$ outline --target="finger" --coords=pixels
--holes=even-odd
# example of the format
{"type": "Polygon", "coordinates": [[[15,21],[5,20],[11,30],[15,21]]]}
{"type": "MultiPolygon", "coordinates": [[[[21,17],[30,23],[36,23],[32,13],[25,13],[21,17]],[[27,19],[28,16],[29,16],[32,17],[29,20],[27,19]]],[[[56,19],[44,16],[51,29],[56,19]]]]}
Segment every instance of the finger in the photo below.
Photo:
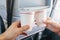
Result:
{"type": "Polygon", "coordinates": [[[28,30],[30,27],[27,25],[24,26],[18,29],[22,32],[28,30]]]}
{"type": "Polygon", "coordinates": [[[57,22],[51,18],[49,16],[49,19],[48,17],[46,21],[43,21],[44,23],[49,24],[58,24],[58,22],[57,22]]]}
{"type": "Polygon", "coordinates": [[[15,21],[17,22],[13,22],[12,25],[16,25],[20,23],[20,21],[15,21]]]}
{"type": "Polygon", "coordinates": [[[21,25],[20,21],[17,21],[11,24],[15,27],[21,27],[21,25]]]}
{"type": "Polygon", "coordinates": [[[23,35],[27,36],[27,33],[23,32],[20,34],[23,35]]]}
{"type": "Polygon", "coordinates": [[[43,20],[44,23],[47,23],[48,21],[52,21],[52,18],[48,17],[47,20],[43,20]]]}
{"type": "Polygon", "coordinates": [[[47,20],[49,21],[44,21],[45,24],[55,24],[55,22],[51,21],[47,20]]]}
{"type": "Polygon", "coordinates": [[[45,24],[53,25],[51,26],[54,27],[58,29],[60,29],[60,24],[58,22],[52,21],[46,21],[45,24]]]}

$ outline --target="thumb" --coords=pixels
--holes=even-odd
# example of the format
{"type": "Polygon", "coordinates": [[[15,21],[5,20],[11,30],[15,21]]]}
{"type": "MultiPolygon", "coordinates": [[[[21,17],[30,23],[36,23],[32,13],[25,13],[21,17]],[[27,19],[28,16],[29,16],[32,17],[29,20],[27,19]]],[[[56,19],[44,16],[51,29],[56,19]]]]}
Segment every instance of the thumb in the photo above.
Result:
{"type": "Polygon", "coordinates": [[[17,26],[20,25],[20,21],[17,21],[12,23],[13,26],[17,26]]]}
{"type": "Polygon", "coordinates": [[[48,20],[42,21],[46,24],[54,24],[55,23],[53,19],[49,17],[49,18],[46,19],[48,20]]]}
{"type": "Polygon", "coordinates": [[[22,32],[25,31],[29,29],[29,27],[30,26],[26,25],[24,26],[23,26],[20,28],[18,29],[22,32]]]}
{"type": "Polygon", "coordinates": [[[47,25],[48,23],[48,25],[52,25],[54,27],[58,29],[60,29],[60,24],[57,22],[53,20],[48,20],[43,22],[47,25]]]}

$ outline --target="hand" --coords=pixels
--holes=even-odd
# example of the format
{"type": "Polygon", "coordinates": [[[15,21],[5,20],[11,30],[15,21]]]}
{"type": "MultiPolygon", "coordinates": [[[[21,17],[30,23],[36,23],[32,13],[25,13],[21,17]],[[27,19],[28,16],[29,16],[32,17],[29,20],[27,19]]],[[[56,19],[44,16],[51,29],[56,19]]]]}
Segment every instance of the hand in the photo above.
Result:
{"type": "Polygon", "coordinates": [[[58,34],[60,34],[60,24],[52,19],[53,18],[47,18],[47,20],[43,22],[45,23],[47,27],[45,27],[52,31],[58,34]]]}
{"type": "Polygon", "coordinates": [[[25,31],[29,29],[29,27],[30,26],[26,25],[22,27],[21,26],[19,21],[17,22],[12,23],[12,25],[6,30],[7,31],[3,33],[3,35],[6,39],[7,40],[15,40],[15,38],[19,35],[23,35],[21,34],[26,35],[28,35],[22,31],[25,31]]]}

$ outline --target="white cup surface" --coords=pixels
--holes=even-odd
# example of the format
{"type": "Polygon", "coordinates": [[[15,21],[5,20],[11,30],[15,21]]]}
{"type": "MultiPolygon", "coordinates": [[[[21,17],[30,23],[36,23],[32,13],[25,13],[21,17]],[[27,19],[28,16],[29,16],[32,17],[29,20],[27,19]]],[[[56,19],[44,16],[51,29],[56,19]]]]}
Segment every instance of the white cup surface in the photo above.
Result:
{"type": "Polygon", "coordinates": [[[21,26],[28,25],[30,26],[30,29],[27,31],[31,31],[34,23],[34,12],[21,12],[20,14],[21,26]]]}
{"type": "Polygon", "coordinates": [[[35,19],[38,26],[44,26],[43,20],[44,22],[47,18],[47,12],[44,8],[44,10],[36,11],[35,14],[35,19]]]}

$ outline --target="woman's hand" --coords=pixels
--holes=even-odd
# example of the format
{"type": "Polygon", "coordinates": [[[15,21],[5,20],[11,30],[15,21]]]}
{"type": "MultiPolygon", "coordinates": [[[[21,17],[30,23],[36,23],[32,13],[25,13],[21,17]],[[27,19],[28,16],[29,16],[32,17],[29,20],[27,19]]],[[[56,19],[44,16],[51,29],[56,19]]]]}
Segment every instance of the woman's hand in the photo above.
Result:
{"type": "MultiPolygon", "coordinates": [[[[19,21],[17,22],[12,23],[10,27],[2,34],[2,37],[5,37],[6,40],[15,40],[15,38],[19,35],[23,35],[21,34],[26,35],[28,35],[22,31],[25,31],[29,29],[29,27],[30,26],[26,25],[22,27],[21,26],[19,21]]],[[[1,38],[0,40],[2,40],[1,38]]]]}
{"type": "Polygon", "coordinates": [[[45,23],[47,27],[45,27],[52,31],[58,34],[60,34],[60,24],[52,19],[53,18],[47,18],[47,20],[43,22],[45,23]]]}

